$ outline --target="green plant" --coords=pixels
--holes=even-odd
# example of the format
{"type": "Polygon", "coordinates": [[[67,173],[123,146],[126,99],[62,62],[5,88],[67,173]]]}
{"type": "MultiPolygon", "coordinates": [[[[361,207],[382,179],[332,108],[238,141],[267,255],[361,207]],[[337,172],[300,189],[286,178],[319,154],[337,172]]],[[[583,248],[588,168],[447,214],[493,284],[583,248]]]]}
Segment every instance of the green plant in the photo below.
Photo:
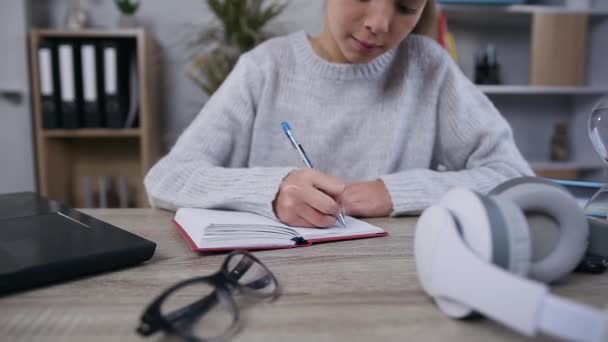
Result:
{"type": "Polygon", "coordinates": [[[120,11],[125,15],[133,15],[137,10],[139,6],[139,0],[115,0],[115,2],[120,11]]]}
{"type": "Polygon", "coordinates": [[[215,22],[210,26],[199,32],[191,44],[193,62],[189,74],[193,81],[198,85],[209,95],[213,94],[219,87],[231,71],[241,54],[253,48],[274,35],[267,31],[265,26],[285,9],[286,3],[274,0],[207,0],[207,5],[215,17],[215,22]]]}

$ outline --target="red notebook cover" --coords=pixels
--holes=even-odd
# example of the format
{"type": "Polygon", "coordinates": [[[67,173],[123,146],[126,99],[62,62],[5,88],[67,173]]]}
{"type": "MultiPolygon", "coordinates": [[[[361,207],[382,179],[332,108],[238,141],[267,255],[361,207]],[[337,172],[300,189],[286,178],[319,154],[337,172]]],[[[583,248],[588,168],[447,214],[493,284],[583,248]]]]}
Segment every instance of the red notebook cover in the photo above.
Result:
{"type": "Polygon", "coordinates": [[[311,246],[312,244],[339,241],[388,236],[388,232],[368,234],[362,234],[345,236],[320,238],[305,240],[305,242],[296,244],[279,246],[275,245],[269,246],[243,246],[233,247],[209,248],[199,248],[186,231],[174,220],[172,220],[179,233],[181,234],[192,251],[199,252],[216,252],[221,251],[244,250],[263,250],[282,249],[311,246]]]}

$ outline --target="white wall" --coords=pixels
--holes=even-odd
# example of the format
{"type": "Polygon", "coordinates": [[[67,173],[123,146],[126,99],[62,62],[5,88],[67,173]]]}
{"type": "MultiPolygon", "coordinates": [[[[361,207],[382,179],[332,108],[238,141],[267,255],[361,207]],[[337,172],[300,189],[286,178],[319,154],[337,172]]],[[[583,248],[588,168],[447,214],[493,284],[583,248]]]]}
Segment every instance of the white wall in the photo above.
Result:
{"type": "MultiPolygon", "coordinates": [[[[207,26],[213,18],[206,6],[206,0],[142,0],[137,16],[144,25],[157,39],[161,47],[162,54],[161,58],[162,100],[161,120],[162,140],[165,148],[169,148],[182,131],[200,110],[207,99],[205,93],[187,78],[186,69],[189,63],[186,55],[187,39],[198,28],[207,26]]],[[[290,0],[287,10],[279,17],[273,26],[278,32],[287,33],[303,29],[310,33],[319,33],[323,25],[322,0],[290,0]]],[[[68,1],[64,0],[33,0],[31,5],[34,26],[62,26],[68,1]]],[[[120,15],[112,0],[81,0],[81,4],[89,15],[90,25],[98,27],[116,27],[120,15]]]]}
{"type": "Polygon", "coordinates": [[[0,46],[4,47],[0,54],[0,93],[13,92],[20,94],[20,100],[15,101],[0,95],[0,193],[35,190],[34,161],[34,153],[32,129],[32,119],[29,98],[29,85],[27,35],[27,2],[20,0],[5,0],[0,3],[0,46]]]}

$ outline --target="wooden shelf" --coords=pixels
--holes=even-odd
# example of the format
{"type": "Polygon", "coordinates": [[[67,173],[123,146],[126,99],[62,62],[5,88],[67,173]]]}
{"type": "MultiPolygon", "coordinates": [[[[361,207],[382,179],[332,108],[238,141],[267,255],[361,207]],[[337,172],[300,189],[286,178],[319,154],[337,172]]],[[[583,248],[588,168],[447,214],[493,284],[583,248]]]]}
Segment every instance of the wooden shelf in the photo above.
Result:
{"type": "Polygon", "coordinates": [[[49,198],[63,202],[74,207],[85,207],[87,193],[93,193],[95,198],[99,198],[97,193],[101,187],[102,179],[107,179],[113,192],[108,194],[108,199],[117,193],[116,184],[119,177],[126,179],[131,207],[148,207],[147,197],[143,184],[144,175],[160,157],[158,114],[159,106],[159,49],[155,40],[142,28],[129,29],[107,30],[100,29],[75,31],[63,30],[33,29],[30,34],[30,49],[31,89],[34,114],[36,145],[36,162],[39,191],[49,198]],[[78,39],[114,39],[129,40],[134,50],[137,70],[138,128],[120,129],[96,128],[86,129],[43,129],[40,89],[38,50],[40,40],[49,40],[78,39]]]}
{"type": "Polygon", "coordinates": [[[608,93],[608,86],[604,87],[599,87],[593,86],[589,87],[565,86],[540,86],[518,85],[480,85],[478,89],[482,90],[485,94],[492,95],[571,95],[575,96],[578,95],[602,95],[608,93]]]}
{"type": "Polygon", "coordinates": [[[501,75],[505,85],[477,85],[478,89],[489,97],[498,110],[510,124],[522,153],[528,156],[548,157],[552,136],[550,129],[559,121],[566,121],[569,131],[571,162],[553,162],[546,160],[534,160],[530,164],[537,173],[558,178],[568,177],[574,179],[605,168],[588,143],[586,116],[600,97],[608,93],[608,82],[604,76],[604,49],[601,43],[605,36],[608,22],[608,7],[605,1],[592,1],[595,6],[584,9],[571,8],[564,5],[548,5],[549,0],[543,0],[544,4],[522,5],[442,4],[438,6],[447,16],[449,29],[456,39],[460,65],[470,80],[475,78],[477,61],[482,50],[491,44],[495,47],[501,75]]]}
{"type": "Polygon", "coordinates": [[[136,138],[141,136],[141,129],[78,129],[74,130],[68,129],[54,129],[52,130],[42,130],[42,136],[49,138],[136,138]]]}
{"type": "Polygon", "coordinates": [[[535,170],[563,170],[567,169],[572,170],[594,170],[603,168],[608,167],[600,162],[602,161],[582,161],[584,162],[576,161],[561,162],[551,161],[530,161],[530,166],[535,170]]]}
{"type": "Polygon", "coordinates": [[[467,14],[471,16],[482,14],[493,14],[501,16],[505,14],[545,14],[549,13],[554,14],[583,14],[595,16],[608,16],[608,9],[600,9],[590,8],[586,9],[572,8],[564,6],[544,5],[478,5],[442,4],[438,6],[442,11],[449,15],[453,13],[456,14],[467,14]]]}
{"type": "Polygon", "coordinates": [[[539,14],[581,14],[588,15],[594,18],[603,18],[608,17],[608,9],[582,9],[570,8],[562,6],[538,5],[475,5],[443,4],[439,6],[443,13],[447,14],[449,23],[457,23],[460,25],[469,25],[495,27],[508,26],[526,26],[531,25],[533,16],[539,14]]]}
{"type": "Polygon", "coordinates": [[[36,34],[42,37],[49,38],[135,38],[146,34],[143,29],[135,28],[127,28],[123,29],[94,29],[72,30],[39,29],[35,30],[36,34]]]}
{"type": "Polygon", "coordinates": [[[568,180],[575,180],[579,179],[581,172],[588,171],[600,170],[606,166],[599,161],[571,161],[565,162],[543,161],[531,161],[530,164],[537,176],[549,178],[568,180]]]}

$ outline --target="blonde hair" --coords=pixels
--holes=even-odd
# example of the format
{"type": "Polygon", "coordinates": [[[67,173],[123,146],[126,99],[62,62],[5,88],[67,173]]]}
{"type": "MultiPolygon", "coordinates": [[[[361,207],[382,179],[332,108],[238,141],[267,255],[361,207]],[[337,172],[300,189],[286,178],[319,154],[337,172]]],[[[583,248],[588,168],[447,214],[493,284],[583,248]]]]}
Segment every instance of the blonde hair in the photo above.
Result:
{"type": "Polygon", "coordinates": [[[427,35],[434,37],[436,36],[437,26],[437,15],[436,0],[427,0],[425,7],[421,16],[419,20],[412,33],[416,34],[420,34],[427,35]]]}

